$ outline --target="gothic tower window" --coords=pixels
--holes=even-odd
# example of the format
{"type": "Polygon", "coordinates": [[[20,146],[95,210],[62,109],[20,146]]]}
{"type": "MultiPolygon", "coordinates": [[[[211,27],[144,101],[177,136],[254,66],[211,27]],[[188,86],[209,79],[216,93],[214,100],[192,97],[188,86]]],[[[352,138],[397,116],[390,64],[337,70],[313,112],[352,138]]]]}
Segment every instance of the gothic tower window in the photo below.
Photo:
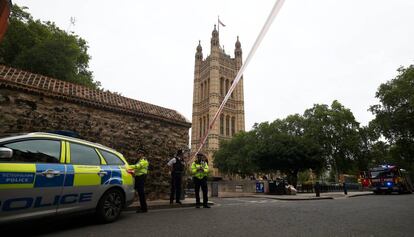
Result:
{"type": "Polygon", "coordinates": [[[227,94],[229,89],[229,81],[230,80],[226,79],[225,86],[225,94],[227,94]]]}
{"type": "Polygon", "coordinates": [[[204,96],[204,85],[205,84],[201,83],[201,94],[200,92],[201,96],[201,100],[203,100],[204,96]]]}
{"type": "Polygon", "coordinates": [[[204,115],[203,120],[203,136],[205,134],[206,130],[206,118],[204,115]]]}
{"type": "Polygon", "coordinates": [[[207,131],[207,119],[205,115],[204,117],[204,127],[203,136],[207,131]]]}
{"type": "MultiPolygon", "coordinates": [[[[233,93],[234,95],[233,91],[231,94],[231,98],[233,98],[233,93]]],[[[234,84],[233,83],[233,81],[231,81],[230,85],[234,84]]]]}
{"type": "Polygon", "coordinates": [[[199,136],[201,139],[202,135],[202,118],[199,118],[199,136]]]}
{"type": "Polygon", "coordinates": [[[231,119],[231,136],[234,136],[235,132],[235,119],[234,115],[231,119]]]}
{"type": "Polygon", "coordinates": [[[229,135],[230,131],[230,117],[228,114],[226,117],[226,136],[229,136],[230,134],[229,135]]]}
{"type": "Polygon", "coordinates": [[[207,83],[207,96],[211,95],[210,94],[210,78],[208,78],[207,83]]]}
{"type": "Polygon", "coordinates": [[[220,95],[223,96],[224,96],[224,91],[223,93],[224,87],[224,78],[220,78],[220,95]]]}
{"type": "Polygon", "coordinates": [[[224,135],[224,116],[222,113],[220,116],[220,134],[223,135],[224,135]]]}
{"type": "Polygon", "coordinates": [[[204,83],[204,97],[207,98],[208,98],[208,92],[207,94],[208,88],[208,82],[207,79],[204,83]]]}

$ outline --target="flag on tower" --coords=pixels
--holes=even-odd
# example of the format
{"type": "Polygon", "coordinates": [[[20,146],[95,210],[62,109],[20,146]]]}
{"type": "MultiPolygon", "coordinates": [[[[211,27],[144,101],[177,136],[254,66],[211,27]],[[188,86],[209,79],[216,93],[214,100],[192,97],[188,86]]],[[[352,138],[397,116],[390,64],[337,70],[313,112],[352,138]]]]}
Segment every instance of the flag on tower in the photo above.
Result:
{"type": "Polygon", "coordinates": [[[225,27],[226,25],[221,22],[219,18],[218,17],[218,22],[221,26],[225,27]]]}

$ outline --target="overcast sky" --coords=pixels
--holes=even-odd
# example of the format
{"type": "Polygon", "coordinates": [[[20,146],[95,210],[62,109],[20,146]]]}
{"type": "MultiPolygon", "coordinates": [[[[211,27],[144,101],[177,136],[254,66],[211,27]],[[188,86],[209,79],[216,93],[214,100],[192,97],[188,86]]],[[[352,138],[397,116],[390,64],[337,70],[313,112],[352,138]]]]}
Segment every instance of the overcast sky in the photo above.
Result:
{"type": "MultiPolygon", "coordinates": [[[[316,103],[330,104],[336,99],[353,112],[358,122],[365,126],[373,117],[367,110],[369,106],[379,102],[375,98],[375,93],[379,85],[395,77],[397,67],[414,64],[414,0],[287,0],[244,74],[245,110],[247,131],[256,122],[270,121],[296,113],[302,113],[316,103]]],[[[220,43],[230,55],[234,56],[234,43],[239,35],[245,59],[276,0],[153,0],[149,1],[117,0],[74,0],[68,1],[46,0],[12,0],[15,4],[28,7],[31,14],[37,19],[54,21],[61,29],[73,31],[88,42],[91,58],[90,65],[95,80],[100,81],[105,89],[118,92],[125,96],[176,110],[191,120],[194,67],[194,56],[199,39],[202,43],[204,56],[209,54],[211,33],[219,15],[226,27],[220,29],[220,43]],[[70,17],[76,18],[75,26],[70,26],[70,17]]]]}

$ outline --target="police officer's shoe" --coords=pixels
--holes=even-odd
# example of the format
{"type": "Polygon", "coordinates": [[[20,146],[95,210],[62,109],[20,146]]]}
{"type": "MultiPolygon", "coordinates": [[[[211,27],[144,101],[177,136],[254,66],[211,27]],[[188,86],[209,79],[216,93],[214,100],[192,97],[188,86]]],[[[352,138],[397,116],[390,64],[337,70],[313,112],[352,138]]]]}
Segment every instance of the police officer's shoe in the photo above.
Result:
{"type": "Polygon", "coordinates": [[[200,205],[198,204],[197,203],[195,207],[197,208],[200,208],[200,205]]]}
{"type": "Polygon", "coordinates": [[[137,208],[136,213],[145,213],[149,211],[146,209],[138,209],[137,208]]]}
{"type": "Polygon", "coordinates": [[[203,205],[203,208],[211,208],[211,207],[207,205],[203,205]]]}
{"type": "Polygon", "coordinates": [[[180,201],[178,201],[175,203],[181,205],[183,203],[180,201]]]}

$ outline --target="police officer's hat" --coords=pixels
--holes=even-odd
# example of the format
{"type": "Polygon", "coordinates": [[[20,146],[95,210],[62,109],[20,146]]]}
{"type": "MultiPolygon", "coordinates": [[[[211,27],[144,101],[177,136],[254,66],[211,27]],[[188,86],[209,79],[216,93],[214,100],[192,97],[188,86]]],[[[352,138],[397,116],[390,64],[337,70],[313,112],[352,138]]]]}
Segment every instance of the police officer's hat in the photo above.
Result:
{"type": "Polygon", "coordinates": [[[201,153],[197,153],[197,158],[201,158],[204,159],[205,157],[205,155],[201,153]]]}

